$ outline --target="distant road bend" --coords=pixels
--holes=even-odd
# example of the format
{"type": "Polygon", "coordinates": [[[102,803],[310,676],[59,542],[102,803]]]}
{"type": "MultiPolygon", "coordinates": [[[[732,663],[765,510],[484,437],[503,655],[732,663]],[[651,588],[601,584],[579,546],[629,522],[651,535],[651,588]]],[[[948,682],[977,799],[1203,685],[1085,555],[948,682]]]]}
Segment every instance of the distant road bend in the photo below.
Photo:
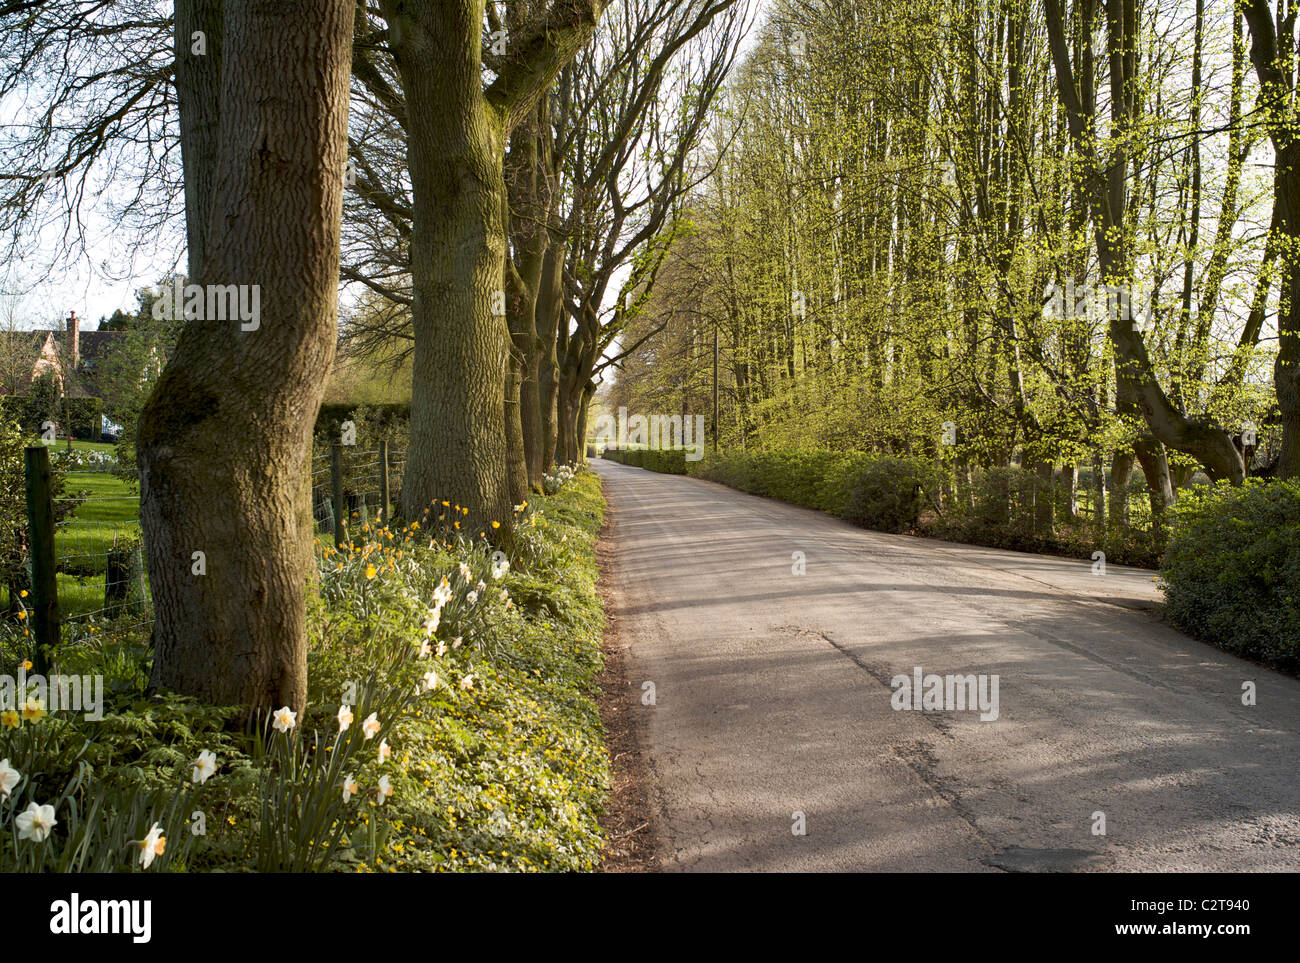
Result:
{"type": "Polygon", "coordinates": [[[627,652],[628,698],[636,702],[655,780],[651,794],[663,868],[698,871],[1237,871],[1300,870],[1300,683],[1189,639],[1161,621],[1152,572],[1115,566],[1096,576],[1089,561],[1029,555],[863,531],[829,516],[732,491],[716,484],[597,461],[613,511],[612,623],[627,652]],[[997,719],[983,722],[977,709],[895,710],[891,679],[924,674],[997,677],[997,719]],[[1242,705],[1244,681],[1257,685],[1257,705],[1242,705]]]}

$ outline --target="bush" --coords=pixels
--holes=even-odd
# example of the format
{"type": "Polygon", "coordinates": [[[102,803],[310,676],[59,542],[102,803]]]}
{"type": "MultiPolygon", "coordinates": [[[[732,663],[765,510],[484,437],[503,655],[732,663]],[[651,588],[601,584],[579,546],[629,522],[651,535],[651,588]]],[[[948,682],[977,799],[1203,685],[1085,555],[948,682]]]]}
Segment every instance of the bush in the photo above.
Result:
{"type": "Polygon", "coordinates": [[[66,404],[71,432],[75,439],[99,442],[102,435],[102,425],[103,403],[100,398],[67,399],[66,404]]]}
{"type": "Polygon", "coordinates": [[[882,456],[856,470],[843,513],[845,519],[863,527],[881,531],[900,533],[915,529],[937,481],[932,470],[917,459],[882,456]]]}
{"type": "Polygon", "coordinates": [[[1300,484],[1293,481],[1268,483],[1255,480],[1238,489],[1225,484],[1186,489],[1171,511],[1171,533],[1161,571],[1165,583],[1166,613],[1170,621],[1185,632],[1235,654],[1295,671],[1300,668],[1300,484]]]}
{"type": "Polygon", "coordinates": [[[768,451],[735,451],[709,455],[691,467],[690,473],[740,490],[837,515],[843,514],[853,480],[859,470],[871,460],[871,456],[861,453],[809,449],[768,451]]]}
{"type": "Polygon", "coordinates": [[[325,435],[333,440],[337,440],[341,424],[350,420],[358,424],[358,437],[363,436],[362,423],[367,423],[376,430],[375,437],[387,437],[392,438],[405,437],[410,418],[411,408],[409,403],[358,404],[352,403],[327,403],[320,406],[313,433],[325,435]]]}
{"type": "Polygon", "coordinates": [[[686,449],[649,449],[629,448],[621,449],[606,447],[603,458],[633,467],[637,467],[661,473],[683,475],[687,473],[686,449]]]}

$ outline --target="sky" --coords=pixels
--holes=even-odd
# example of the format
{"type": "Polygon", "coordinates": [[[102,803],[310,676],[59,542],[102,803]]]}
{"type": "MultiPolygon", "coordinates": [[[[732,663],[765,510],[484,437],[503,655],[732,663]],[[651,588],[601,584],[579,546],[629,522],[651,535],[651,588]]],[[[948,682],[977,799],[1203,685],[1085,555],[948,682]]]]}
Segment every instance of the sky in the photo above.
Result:
{"type": "MultiPolygon", "coordinates": [[[[85,254],[70,262],[58,265],[47,277],[42,277],[44,264],[9,264],[0,274],[0,326],[7,326],[11,320],[23,329],[62,327],[70,311],[75,311],[85,324],[94,324],[118,309],[135,310],[135,292],[142,287],[155,284],[173,269],[182,238],[155,238],[142,250],[131,254],[120,240],[122,233],[101,208],[91,206],[82,212],[88,242],[85,254]]],[[[43,253],[58,250],[63,224],[49,223],[42,231],[40,248],[43,253]]],[[[760,25],[771,0],[751,0],[759,14],[754,21],[760,25]]],[[[747,52],[757,39],[757,27],[746,37],[741,50],[747,52]]]]}

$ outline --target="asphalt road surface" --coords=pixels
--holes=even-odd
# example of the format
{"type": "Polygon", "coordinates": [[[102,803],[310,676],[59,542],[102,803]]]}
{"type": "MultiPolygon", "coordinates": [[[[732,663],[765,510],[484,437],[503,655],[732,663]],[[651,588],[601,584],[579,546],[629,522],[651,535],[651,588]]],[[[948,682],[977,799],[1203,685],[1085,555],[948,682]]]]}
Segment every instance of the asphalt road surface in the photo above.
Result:
{"type": "Polygon", "coordinates": [[[733,491],[715,484],[596,461],[613,512],[611,589],[613,637],[626,647],[628,698],[635,701],[653,776],[650,794],[662,869],[697,871],[1237,871],[1300,870],[1300,682],[1193,641],[1161,621],[1159,588],[1150,571],[1109,566],[1099,575],[1090,561],[1037,556],[864,531],[819,513],[733,491]],[[989,707],[997,676],[997,716],[957,704],[969,683],[958,679],[942,708],[926,708],[922,695],[945,698],[924,676],[977,676],[989,707]],[[923,673],[920,696],[891,683],[923,673]],[[1243,682],[1254,682],[1256,705],[1243,706],[1243,682]]]}

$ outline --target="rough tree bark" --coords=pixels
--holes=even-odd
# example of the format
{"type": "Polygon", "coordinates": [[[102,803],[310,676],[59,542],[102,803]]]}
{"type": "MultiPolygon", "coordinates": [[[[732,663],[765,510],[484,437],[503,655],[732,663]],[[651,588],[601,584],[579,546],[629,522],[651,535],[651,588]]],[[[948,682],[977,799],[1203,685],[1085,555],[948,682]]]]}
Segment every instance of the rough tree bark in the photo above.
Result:
{"type": "Polygon", "coordinates": [[[484,0],[382,0],[388,38],[402,82],[408,113],[408,159],[414,204],[411,251],[415,343],[410,447],[402,495],[404,512],[415,519],[434,502],[444,498],[469,509],[470,529],[499,520],[499,540],[509,540],[514,500],[508,466],[504,388],[507,382],[509,334],[505,319],[506,195],[503,160],[511,130],[532,112],[537,99],[592,33],[607,0],[555,0],[521,35],[510,31],[504,39],[507,52],[495,68],[495,81],[483,88],[483,44],[484,0]]]}
{"type": "Polygon", "coordinates": [[[189,320],[140,420],[141,517],[156,611],[153,683],[217,704],[241,704],[251,712],[286,705],[300,710],[306,698],[305,586],[310,573],[310,508],[306,497],[311,431],[335,348],[340,234],[353,8],[351,0],[284,0],[275,4],[177,0],[177,79],[185,172],[192,283],[259,286],[259,322],[189,320]],[[195,30],[206,33],[206,55],[191,54],[195,30]],[[206,574],[196,574],[195,552],[203,552],[206,574]]]}

